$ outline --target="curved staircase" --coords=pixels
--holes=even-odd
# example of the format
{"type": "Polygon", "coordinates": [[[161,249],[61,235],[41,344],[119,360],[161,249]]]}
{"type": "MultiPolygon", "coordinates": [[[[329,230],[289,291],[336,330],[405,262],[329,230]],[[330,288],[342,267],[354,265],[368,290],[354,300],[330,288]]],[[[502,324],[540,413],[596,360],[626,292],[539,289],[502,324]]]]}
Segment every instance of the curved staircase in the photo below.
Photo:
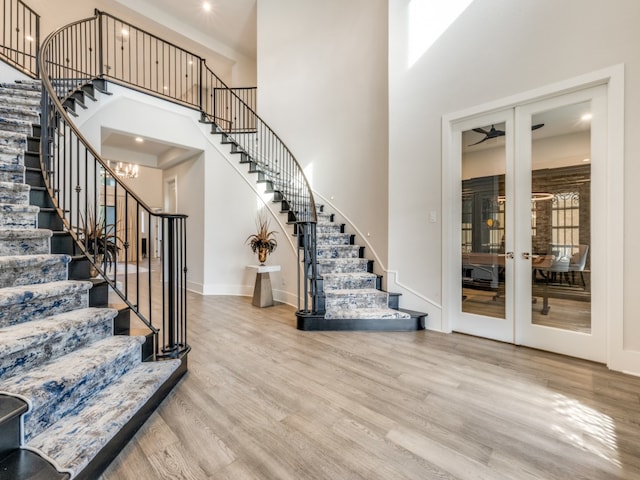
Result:
{"type": "Polygon", "coordinates": [[[39,224],[54,225],[54,209],[30,204],[30,200],[46,201],[37,151],[37,137],[40,102],[40,82],[23,81],[0,86],[0,479],[52,478],[96,478],[178,380],[186,369],[186,358],[154,362],[143,362],[143,346],[147,340],[144,336],[114,335],[114,322],[121,312],[107,306],[107,284],[87,278],[84,257],[75,255],[68,242],[54,240],[65,237],[65,232],[39,228],[39,224]]]}

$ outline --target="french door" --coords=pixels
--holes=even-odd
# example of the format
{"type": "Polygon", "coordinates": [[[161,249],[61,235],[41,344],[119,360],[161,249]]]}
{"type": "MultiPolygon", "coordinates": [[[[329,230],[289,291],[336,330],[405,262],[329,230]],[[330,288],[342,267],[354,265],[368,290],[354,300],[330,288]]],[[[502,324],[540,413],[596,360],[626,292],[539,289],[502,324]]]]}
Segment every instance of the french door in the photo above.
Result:
{"type": "Polygon", "coordinates": [[[455,191],[454,228],[460,241],[454,250],[456,278],[450,301],[453,306],[452,330],[603,362],[606,357],[606,316],[603,311],[605,240],[605,233],[597,226],[606,224],[606,206],[603,201],[606,197],[606,86],[588,89],[461,120],[453,125],[452,157],[457,160],[456,168],[458,185],[455,191]]]}

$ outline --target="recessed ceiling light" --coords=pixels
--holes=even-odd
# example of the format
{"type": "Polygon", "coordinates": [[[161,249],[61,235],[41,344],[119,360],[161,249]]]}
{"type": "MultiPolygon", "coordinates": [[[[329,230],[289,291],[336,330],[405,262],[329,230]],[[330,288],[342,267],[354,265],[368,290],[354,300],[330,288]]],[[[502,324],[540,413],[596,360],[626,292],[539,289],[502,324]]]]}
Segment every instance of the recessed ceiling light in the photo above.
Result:
{"type": "Polygon", "coordinates": [[[122,35],[124,36],[128,36],[129,34],[129,33],[128,29],[124,28],[121,31],[122,35]]]}
{"type": "Polygon", "coordinates": [[[143,143],[144,141],[145,140],[141,137],[136,137],[135,140],[135,142],[139,143],[143,143]]]}
{"type": "Polygon", "coordinates": [[[581,120],[586,121],[587,121],[591,120],[593,116],[592,113],[584,113],[586,114],[582,115],[581,120]]]}
{"type": "Polygon", "coordinates": [[[29,35],[25,37],[25,40],[29,42],[33,42],[34,40],[35,39],[31,36],[29,35]]]}
{"type": "Polygon", "coordinates": [[[212,7],[211,8],[211,4],[208,2],[203,2],[202,5],[203,10],[206,12],[210,12],[212,7]]]}
{"type": "Polygon", "coordinates": [[[584,161],[582,162],[590,162],[590,158],[586,158],[582,160],[584,161]]]}

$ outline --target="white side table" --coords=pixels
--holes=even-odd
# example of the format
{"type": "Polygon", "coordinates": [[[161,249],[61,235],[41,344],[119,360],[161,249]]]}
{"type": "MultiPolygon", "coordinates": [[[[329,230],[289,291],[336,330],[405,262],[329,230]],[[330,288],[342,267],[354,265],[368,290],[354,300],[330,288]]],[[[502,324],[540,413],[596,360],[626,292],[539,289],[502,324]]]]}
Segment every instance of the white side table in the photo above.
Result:
{"type": "Polygon", "coordinates": [[[254,290],[253,300],[252,304],[257,307],[266,307],[274,305],[271,282],[270,279],[270,272],[276,272],[281,270],[281,266],[277,265],[249,265],[247,268],[256,270],[256,278],[254,290]]]}

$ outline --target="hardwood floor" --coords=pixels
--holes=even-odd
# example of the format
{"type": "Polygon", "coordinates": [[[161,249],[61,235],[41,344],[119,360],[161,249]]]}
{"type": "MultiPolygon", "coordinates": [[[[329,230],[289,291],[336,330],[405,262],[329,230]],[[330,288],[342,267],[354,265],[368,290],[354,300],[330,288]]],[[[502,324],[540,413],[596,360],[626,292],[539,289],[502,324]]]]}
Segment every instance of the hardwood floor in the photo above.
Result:
{"type": "Polygon", "coordinates": [[[640,479],[640,378],[608,371],[603,365],[458,334],[449,335],[426,331],[404,333],[302,332],[295,329],[294,309],[285,305],[262,309],[252,307],[250,297],[206,297],[190,294],[189,340],[193,348],[189,356],[189,372],[107,470],[100,480],[203,479],[237,480],[260,479],[296,480],[319,479],[474,479],[564,479],[640,479]]]}

